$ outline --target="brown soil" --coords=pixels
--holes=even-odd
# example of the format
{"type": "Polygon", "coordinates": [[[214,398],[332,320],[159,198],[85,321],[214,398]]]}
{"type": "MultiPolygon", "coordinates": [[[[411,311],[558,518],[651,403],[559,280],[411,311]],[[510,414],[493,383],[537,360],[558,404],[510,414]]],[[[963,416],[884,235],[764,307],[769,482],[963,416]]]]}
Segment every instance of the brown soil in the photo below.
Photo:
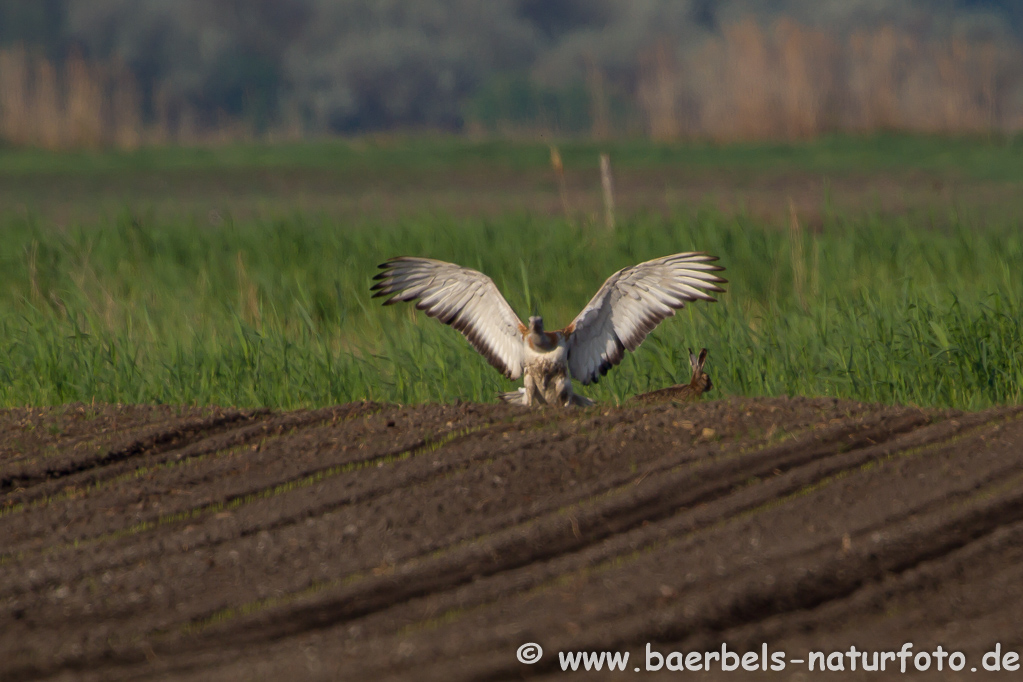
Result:
{"type": "MultiPolygon", "coordinates": [[[[0,679],[192,679],[499,680],[560,674],[557,651],[630,650],[629,671],[643,666],[646,643],[661,652],[715,650],[759,651],[762,643],[793,658],[810,651],[895,650],[912,641],[915,651],[962,650],[971,667],[998,641],[1004,651],[1023,648],[1023,408],[1003,408],[972,414],[877,406],[829,399],[733,399],[692,404],[535,411],[510,406],[465,404],[407,407],[364,403],[300,412],[88,406],[0,411],[0,679]],[[540,642],[547,654],[531,667],[516,661],[516,649],[525,642],[540,642]]],[[[806,667],[792,664],[777,679],[788,679],[806,667]]],[[[933,669],[922,678],[945,679],[933,669]]]]}

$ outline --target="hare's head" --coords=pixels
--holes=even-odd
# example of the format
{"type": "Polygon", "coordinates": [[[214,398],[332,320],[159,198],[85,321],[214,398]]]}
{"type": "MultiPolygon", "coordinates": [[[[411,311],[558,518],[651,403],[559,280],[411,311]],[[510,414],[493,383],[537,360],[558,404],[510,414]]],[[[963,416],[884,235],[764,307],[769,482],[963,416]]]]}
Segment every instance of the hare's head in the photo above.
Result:
{"type": "Polygon", "coordinates": [[[703,372],[703,368],[708,352],[706,348],[701,349],[699,356],[695,355],[690,347],[689,354],[692,371],[692,378],[690,384],[692,387],[701,393],[709,391],[713,388],[711,378],[703,372]]]}

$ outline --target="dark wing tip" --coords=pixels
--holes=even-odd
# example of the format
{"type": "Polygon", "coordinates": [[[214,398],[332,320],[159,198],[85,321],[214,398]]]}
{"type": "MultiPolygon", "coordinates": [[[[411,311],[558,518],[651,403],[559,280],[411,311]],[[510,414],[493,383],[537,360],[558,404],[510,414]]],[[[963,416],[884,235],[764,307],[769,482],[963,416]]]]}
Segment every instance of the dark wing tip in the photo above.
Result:
{"type": "Polygon", "coordinates": [[[677,254],[680,255],[684,255],[688,257],[698,256],[702,257],[698,262],[710,262],[719,260],[718,256],[710,254],[705,251],[694,251],[692,252],[687,252],[684,254],[677,254]]]}
{"type": "Polygon", "coordinates": [[[384,262],[379,264],[377,267],[381,269],[389,269],[394,267],[398,263],[405,262],[411,260],[416,260],[412,257],[406,256],[396,256],[389,258],[384,262]]]}
{"type": "Polygon", "coordinates": [[[719,284],[727,284],[729,281],[718,278],[717,277],[716,284],[713,284],[705,283],[698,288],[704,291],[712,291],[722,293],[724,293],[726,290],[716,285],[719,284]]]}

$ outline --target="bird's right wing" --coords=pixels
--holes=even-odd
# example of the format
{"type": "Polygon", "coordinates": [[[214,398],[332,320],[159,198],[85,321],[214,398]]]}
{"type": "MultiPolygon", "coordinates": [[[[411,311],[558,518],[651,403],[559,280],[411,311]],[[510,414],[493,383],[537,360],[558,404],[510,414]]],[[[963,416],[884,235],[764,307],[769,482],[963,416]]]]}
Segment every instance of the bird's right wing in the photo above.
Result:
{"type": "Polygon", "coordinates": [[[569,366],[572,377],[585,385],[595,381],[623,359],[625,349],[634,351],[652,330],[664,319],[671,316],[689,300],[716,301],[708,292],[724,292],[718,285],[727,281],[713,273],[724,269],[712,263],[718,259],[702,252],[687,252],[659,258],[623,269],[611,276],[566,330],[569,335],[569,366]]]}
{"type": "Polygon", "coordinates": [[[478,352],[492,365],[510,379],[516,379],[521,376],[525,359],[524,334],[527,330],[490,278],[475,270],[439,260],[413,257],[395,257],[378,266],[384,271],[373,277],[378,281],[372,288],[375,297],[390,296],[383,305],[419,299],[416,305],[418,309],[461,332],[478,352]]]}

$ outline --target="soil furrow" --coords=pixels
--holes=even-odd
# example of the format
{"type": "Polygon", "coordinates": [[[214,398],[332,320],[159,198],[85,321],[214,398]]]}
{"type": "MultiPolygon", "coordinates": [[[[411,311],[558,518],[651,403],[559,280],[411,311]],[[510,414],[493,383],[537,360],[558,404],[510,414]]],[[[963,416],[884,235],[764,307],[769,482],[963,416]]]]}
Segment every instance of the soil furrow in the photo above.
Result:
{"type": "Polygon", "coordinates": [[[0,410],[0,465],[26,461],[40,455],[74,455],[76,450],[87,444],[112,444],[130,432],[180,422],[189,418],[202,418],[216,412],[217,408],[210,408],[134,405],[88,405],[77,403],[55,408],[15,408],[0,410]]]}
{"type": "MultiPolygon", "coordinates": [[[[232,510],[232,502],[273,502],[269,494],[275,488],[266,488],[238,497],[225,499],[205,507],[188,509],[185,513],[156,519],[140,527],[138,533],[118,533],[89,539],[77,538],[63,550],[41,553],[39,562],[31,562],[26,555],[19,558],[20,573],[0,580],[4,593],[11,596],[57,583],[78,580],[88,575],[110,570],[160,555],[166,561],[172,559],[174,554],[208,549],[222,543],[243,540],[257,534],[300,523],[304,519],[323,515],[335,508],[373,499],[383,492],[398,492],[405,487],[416,484],[418,480],[401,476],[395,477],[374,467],[372,471],[383,484],[383,488],[346,492],[347,497],[324,506],[304,501],[300,489],[293,491],[296,512],[280,516],[269,516],[258,510],[252,514],[252,526],[235,519],[222,530],[211,529],[198,538],[191,530],[191,522],[220,510],[232,510]],[[90,560],[90,542],[103,541],[116,544],[113,553],[105,554],[106,560],[98,564],[90,560]],[[151,540],[140,540],[137,535],[150,534],[158,528],[165,531],[151,540]],[[79,570],[70,577],[66,567],[69,563],[79,570]]],[[[361,459],[348,461],[335,466],[365,468],[373,464],[404,457],[418,450],[430,450],[431,444],[420,440],[401,450],[381,453],[366,452],[361,459]]],[[[463,429],[437,435],[437,442],[471,438],[486,438],[486,433],[476,432],[463,435],[463,429]]],[[[433,470],[428,473],[432,476],[443,476],[445,471],[433,470]]],[[[319,477],[323,471],[312,473],[311,478],[319,477]]]]}
{"type": "Polygon", "coordinates": [[[77,472],[78,476],[66,473],[36,485],[31,491],[9,495],[7,499],[8,513],[32,503],[47,503],[54,494],[68,491],[79,492],[81,497],[87,496],[107,481],[132,473],[149,469],[156,469],[169,462],[184,462],[267,438],[278,437],[287,432],[310,427],[318,423],[351,418],[377,411],[381,407],[371,403],[360,403],[338,408],[329,408],[278,415],[267,414],[267,418],[237,427],[213,429],[204,436],[175,444],[171,447],[155,448],[128,459],[122,458],[111,461],[100,472],[92,468],[77,472]]]}
{"type": "Polygon", "coordinates": [[[614,499],[580,510],[578,515],[554,514],[537,519],[535,523],[501,532],[492,537],[434,558],[428,557],[395,567],[393,577],[370,576],[336,596],[313,606],[293,608],[286,618],[275,612],[256,619],[252,627],[258,637],[273,640],[308,629],[324,628],[433,592],[450,589],[465,581],[495,574],[578,550],[613,534],[623,533],[640,524],[654,522],[681,508],[708,502],[729,492],[752,475],[762,474],[764,463],[788,465],[795,461],[816,459],[832,452],[837,444],[847,447],[883,441],[887,436],[904,432],[927,422],[926,415],[914,414],[907,418],[882,420],[851,432],[848,427],[832,429],[826,434],[815,434],[803,443],[817,445],[810,452],[794,457],[800,448],[786,444],[769,449],[773,457],[758,452],[748,456],[758,467],[735,478],[736,462],[722,462],[714,472],[687,472],[644,482],[614,499]],[[676,489],[693,481],[689,478],[703,479],[704,485],[680,494],[676,489]]]}
{"type": "MultiPolygon", "coordinates": [[[[65,484],[63,479],[56,480],[58,493],[49,498],[36,498],[0,516],[0,532],[10,539],[5,556],[18,551],[18,543],[26,543],[38,549],[34,538],[45,537],[50,545],[80,541],[124,529],[123,516],[111,514],[110,509],[132,513],[133,525],[148,524],[175,513],[189,513],[188,501],[203,496],[202,483],[209,482],[209,474],[200,470],[195,474],[184,473],[184,469],[215,455],[258,441],[261,445],[325,423],[352,418],[377,411],[374,407],[360,405],[351,410],[328,409],[273,418],[215,435],[180,449],[167,450],[121,464],[126,466],[108,468],[101,478],[81,487],[65,484]],[[33,513],[28,521],[15,517],[33,507],[33,513]],[[153,496],[167,499],[154,503],[149,502],[153,496]],[[96,509],[107,510],[106,514],[97,517],[96,509]],[[189,491],[185,497],[174,493],[184,490],[189,491]],[[177,508],[167,504],[167,500],[179,503],[177,508]]],[[[219,476],[235,476],[254,465],[251,457],[247,461],[219,476]]],[[[269,462],[283,462],[282,453],[277,453],[269,462]]],[[[236,496],[252,492],[243,488],[236,496]]],[[[216,462],[211,460],[206,466],[217,467],[216,462]]]]}
{"type": "MultiPolygon", "coordinates": [[[[539,566],[533,565],[476,581],[469,587],[452,590],[430,604],[429,611],[441,613],[440,620],[448,618],[444,613],[448,609],[461,610],[478,607],[526,590],[542,588],[543,584],[561,580],[566,574],[597,569],[601,566],[622,566],[624,557],[638,556],[654,547],[661,551],[681,538],[687,538],[687,551],[700,541],[699,530],[728,523],[764,506],[766,502],[784,503],[786,497],[819,485],[837,474],[857,471],[865,461],[874,461],[927,448],[947,447],[948,440],[965,429],[976,428],[980,420],[964,419],[961,427],[939,424],[926,437],[918,430],[900,438],[900,442],[836,456],[825,464],[812,464],[771,479],[759,486],[748,487],[728,497],[682,512],[661,522],[649,524],[609,538],[605,541],[576,553],[559,556],[539,566]]],[[[980,485],[989,484],[1019,469],[1018,465],[993,471],[980,485]]],[[[906,511],[903,517],[927,511],[930,506],[926,504],[906,511]]],[[[872,526],[859,531],[865,535],[877,531],[872,526]]],[[[810,547],[810,552],[820,551],[821,546],[810,547]]]]}
{"type": "MultiPolygon", "coordinates": [[[[517,586],[520,591],[528,587],[528,585],[524,585],[521,583],[517,586]]],[[[832,547],[836,546],[835,540],[834,542],[833,540],[832,547]]],[[[697,587],[699,586],[694,585],[693,588],[696,589],[701,589],[697,587]]],[[[515,617],[508,616],[508,618],[513,618],[515,617]]],[[[819,548],[816,551],[820,552],[819,548]]],[[[371,655],[368,657],[372,657],[371,655]]]]}
{"type": "Polygon", "coordinates": [[[8,511],[0,516],[0,622],[0,676],[14,680],[68,675],[77,679],[253,679],[299,675],[313,679],[506,679],[555,674],[558,650],[640,650],[647,641],[670,651],[767,641],[794,651],[885,644],[885,637],[967,646],[969,655],[1023,627],[1020,533],[1023,526],[1023,423],[1019,407],[974,414],[864,405],[828,399],[731,399],[682,405],[534,411],[499,405],[354,406],[279,414],[218,410],[175,413],[172,409],[96,406],[0,412],[0,451],[8,511]],[[541,642],[548,653],[536,667],[517,663],[514,650],[525,641],[541,642]],[[46,450],[46,457],[27,458],[11,446],[46,450]]]}
{"type": "MultiPolygon", "coordinates": [[[[934,561],[1023,518],[1023,494],[1018,493],[1016,489],[988,502],[985,494],[975,494],[973,504],[960,506],[957,514],[944,509],[928,514],[903,516],[878,543],[854,543],[845,551],[841,539],[808,555],[781,554],[775,561],[725,576],[729,584],[744,586],[740,591],[719,591],[694,584],[687,586],[694,598],[687,604],[643,609],[638,613],[602,623],[591,615],[585,636],[554,637],[550,644],[551,650],[583,650],[622,649],[644,642],[685,643],[690,651],[710,643],[710,648],[720,647],[721,633],[740,624],[755,622],[769,615],[810,609],[851,594],[866,583],[883,579],[890,574],[911,570],[923,562],[934,561]]],[[[467,679],[505,679],[550,669],[542,665],[523,670],[510,657],[491,650],[460,658],[459,669],[467,679]],[[494,667],[493,660],[502,660],[507,664],[494,667]],[[473,668],[473,658],[480,667],[473,668]]],[[[516,615],[502,610],[503,618],[514,620],[516,615]]],[[[441,678],[443,674],[427,675],[421,679],[441,678]]]]}
{"type": "MultiPolygon", "coordinates": [[[[205,438],[226,428],[231,428],[240,422],[248,422],[271,414],[270,410],[258,410],[246,411],[229,410],[212,417],[185,420],[172,428],[162,427],[135,438],[129,442],[91,457],[81,459],[55,458],[56,461],[30,462],[9,467],[0,478],[0,493],[7,493],[18,488],[26,488],[54,479],[58,479],[112,464],[150,452],[158,452],[180,447],[205,438]]],[[[13,497],[14,501],[23,501],[13,497]]]]}

